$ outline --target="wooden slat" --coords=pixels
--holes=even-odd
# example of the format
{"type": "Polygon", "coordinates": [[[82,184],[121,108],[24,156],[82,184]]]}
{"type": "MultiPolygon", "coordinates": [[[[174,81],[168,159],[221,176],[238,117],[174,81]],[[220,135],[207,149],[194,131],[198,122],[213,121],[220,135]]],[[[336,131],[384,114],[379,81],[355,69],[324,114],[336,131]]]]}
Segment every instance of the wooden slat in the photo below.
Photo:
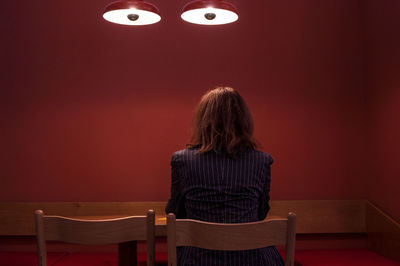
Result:
{"type": "Polygon", "coordinates": [[[232,250],[255,249],[275,245],[283,245],[286,243],[287,227],[287,219],[275,219],[251,223],[235,224],[223,224],[204,222],[192,220],[178,219],[176,222],[176,246],[191,246],[208,249],[219,250],[232,250]]]}
{"type": "Polygon", "coordinates": [[[81,220],[68,218],[57,216],[44,216],[45,240],[60,241],[70,243],[90,245],[100,244],[104,245],[114,243],[126,242],[133,240],[146,240],[146,216],[133,216],[115,219],[99,220],[81,220]]]}
{"type": "MultiPolygon", "coordinates": [[[[26,203],[0,203],[0,235],[34,235],[34,211],[41,208],[47,215],[58,215],[68,217],[88,217],[93,216],[98,218],[104,216],[109,218],[113,217],[140,215],[145,215],[148,209],[154,209],[157,216],[156,221],[156,235],[166,235],[165,220],[159,215],[165,215],[164,211],[166,202],[44,202],[40,203],[34,202],[26,203]]],[[[351,233],[366,232],[365,217],[365,206],[366,202],[363,200],[295,200],[291,201],[271,201],[271,209],[267,218],[278,217],[287,217],[289,212],[294,212],[297,216],[297,233],[351,233]]]]}
{"type": "Polygon", "coordinates": [[[365,200],[295,200],[293,201],[271,201],[271,209],[267,217],[272,216],[286,217],[289,212],[293,212],[297,214],[296,233],[359,233],[366,232],[365,215],[365,200]]]}
{"type": "Polygon", "coordinates": [[[384,256],[400,261],[400,224],[397,222],[374,205],[368,201],[367,207],[366,216],[368,239],[368,248],[384,256]]]}

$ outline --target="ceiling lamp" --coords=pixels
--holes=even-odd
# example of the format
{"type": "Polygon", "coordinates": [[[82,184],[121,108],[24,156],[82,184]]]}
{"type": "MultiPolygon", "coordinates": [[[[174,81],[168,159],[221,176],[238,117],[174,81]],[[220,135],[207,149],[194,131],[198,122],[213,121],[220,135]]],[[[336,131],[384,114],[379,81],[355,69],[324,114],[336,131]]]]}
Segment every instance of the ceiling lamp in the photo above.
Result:
{"type": "Polygon", "coordinates": [[[235,22],[238,18],[238,13],[234,5],[230,3],[220,0],[197,0],[188,3],[184,7],[181,16],[182,19],[188,22],[196,24],[209,25],[218,25],[230,23],[235,22]]]}
{"type": "Polygon", "coordinates": [[[108,21],[114,23],[126,25],[146,25],[156,23],[160,21],[161,17],[158,9],[153,4],[147,3],[142,0],[123,0],[121,1],[117,1],[110,4],[106,7],[103,14],[103,18],[108,21]]]}

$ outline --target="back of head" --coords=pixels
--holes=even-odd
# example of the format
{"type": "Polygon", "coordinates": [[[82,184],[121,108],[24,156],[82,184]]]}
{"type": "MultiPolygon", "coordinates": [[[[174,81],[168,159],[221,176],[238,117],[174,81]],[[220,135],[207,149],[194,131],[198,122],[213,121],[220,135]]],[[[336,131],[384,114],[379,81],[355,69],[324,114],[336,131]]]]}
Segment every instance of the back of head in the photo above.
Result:
{"type": "Polygon", "coordinates": [[[256,148],[256,142],[253,137],[253,121],[250,113],[243,99],[237,91],[229,87],[219,87],[206,93],[202,98],[195,112],[193,134],[190,143],[186,146],[191,147],[196,147],[200,153],[211,151],[226,154],[231,157],[235,157],[242,152],[256,148]]]}

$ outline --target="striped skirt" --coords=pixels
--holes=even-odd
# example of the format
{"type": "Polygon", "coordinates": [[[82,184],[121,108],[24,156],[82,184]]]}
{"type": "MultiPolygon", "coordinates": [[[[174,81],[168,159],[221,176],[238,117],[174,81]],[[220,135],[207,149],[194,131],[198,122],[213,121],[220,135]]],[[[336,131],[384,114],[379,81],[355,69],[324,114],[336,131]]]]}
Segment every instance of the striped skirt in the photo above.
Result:
{"type": "Polygon", "coordinates": [[[242,251],[219,251],[203,249],[192,247],[177,247],[177,253],[178,265],[183,266],[189,265],[202,266],[268,266],[283,266],[284,264],[282,257],[274,246],[266,247],[266,248],[242,251]]]}

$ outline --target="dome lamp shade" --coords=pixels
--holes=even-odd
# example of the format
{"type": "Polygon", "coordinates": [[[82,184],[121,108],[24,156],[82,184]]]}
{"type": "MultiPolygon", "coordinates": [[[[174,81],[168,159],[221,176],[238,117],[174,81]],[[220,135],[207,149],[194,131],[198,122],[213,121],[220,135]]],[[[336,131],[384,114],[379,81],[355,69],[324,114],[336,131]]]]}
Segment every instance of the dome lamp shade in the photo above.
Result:
{"type": "Polygon", "coordinates": [[[238,19],[238,14],[237,10],[233,4],[220,0],[197,0],[188,3],[184,7],[181,16],[182,19],[188,22],[196,24],[207,25],[217,25],[226,24],[234,22],[238,19]]]}
{"type": "Polygon", "coordinates": [[[159,22],[161,18],[159,10],[153,5],[149,3],[145,2],[141,0],[123,0],[110,3],[105,9],[103,14],[103,18],[108,21],[114,23],[125,25],[146,25],[153,24],[159,22]]]}

